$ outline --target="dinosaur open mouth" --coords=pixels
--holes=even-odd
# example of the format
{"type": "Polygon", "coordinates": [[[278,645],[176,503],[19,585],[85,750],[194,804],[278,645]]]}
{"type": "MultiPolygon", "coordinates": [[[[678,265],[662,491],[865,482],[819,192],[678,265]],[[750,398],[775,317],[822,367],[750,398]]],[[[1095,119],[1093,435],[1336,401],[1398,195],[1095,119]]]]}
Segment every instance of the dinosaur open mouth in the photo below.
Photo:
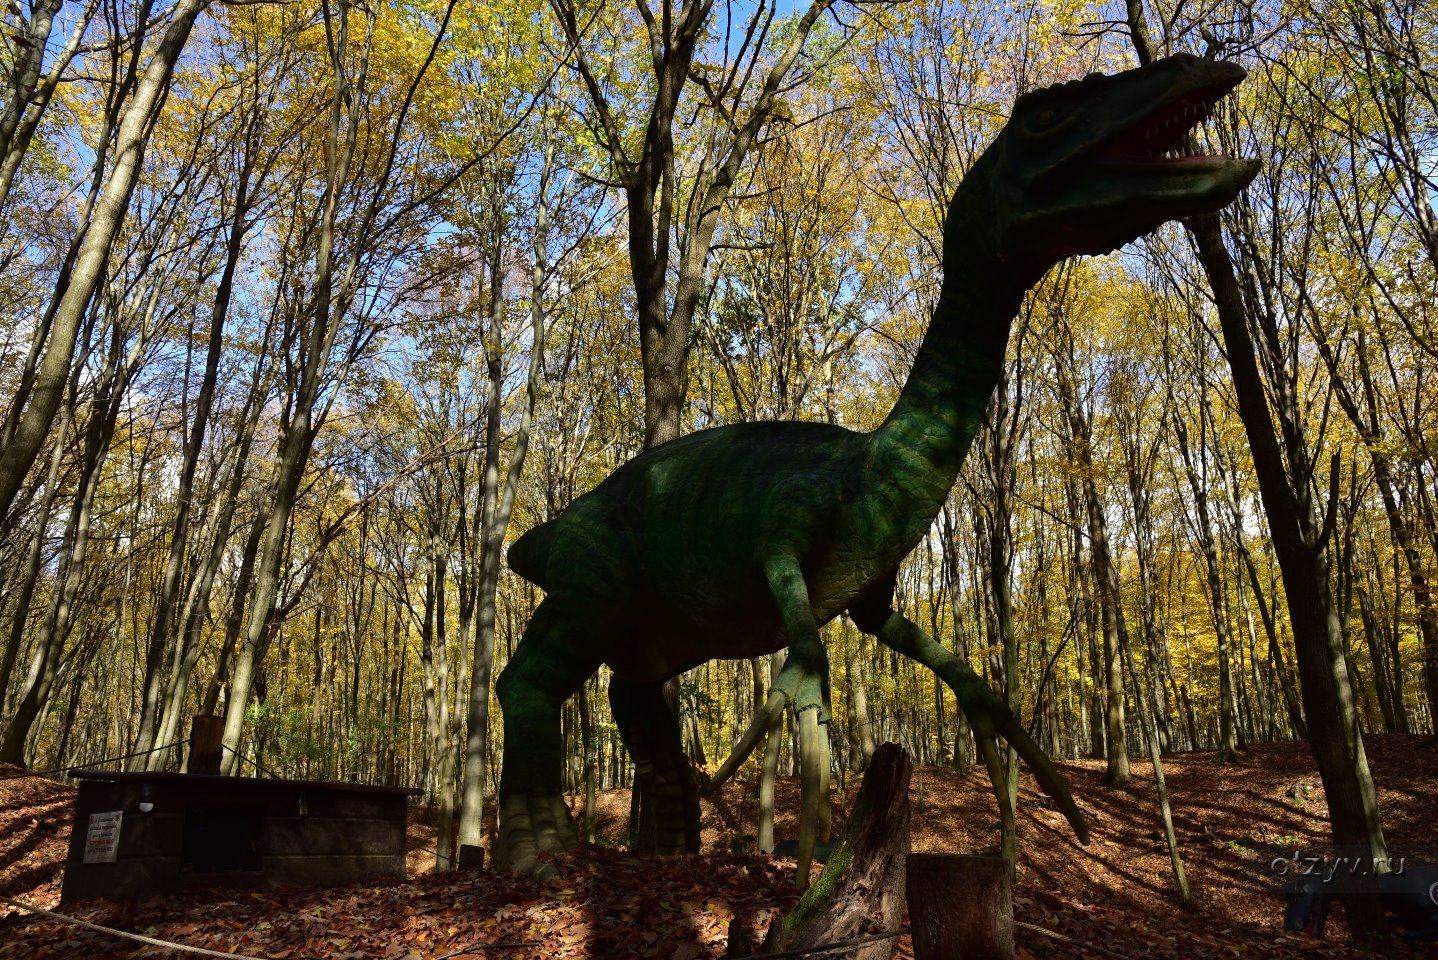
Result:
{"type": "Polygon", "coordinates": [[[1103,162],[1148,168],[1172,168],[1172,172],[1205,168],[1232,162],[1234,158],[1199,153],[1192,131],[1200,124],[1210,118],[1216,105],[1244,79],[1245,73],[1239,68],[1235,67],[1205,84],[1159,106],[1127,130],[1099,146],[1094,159],[1103,162]]]}

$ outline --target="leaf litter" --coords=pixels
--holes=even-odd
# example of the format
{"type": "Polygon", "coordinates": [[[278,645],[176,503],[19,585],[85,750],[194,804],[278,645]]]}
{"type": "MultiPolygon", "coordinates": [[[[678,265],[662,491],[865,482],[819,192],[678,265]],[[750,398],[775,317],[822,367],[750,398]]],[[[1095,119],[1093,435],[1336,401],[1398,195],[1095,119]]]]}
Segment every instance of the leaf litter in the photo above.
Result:
{"type": "MultiPolygon", "coordinates": [[[[757,940],[773,917],[794,905],[793,860],[749,853],[756,808],[754,784],[731,784],[704,812],[704,854],[669,857],[634,856],[614,846],[624,831],[628,791],[603,791],[595,814],[600,844],[555,859],[560,876],[547,883],[489,872],[433,871],[411,852],[411,879],[334,888],[252,892],[199,890],[133,903],[81,902],[64,909],[83,920],[200,947],[285,960],[432,960],[470,945],[480,958],[720,958],[724,952],[730,919],[741,916],[757,940]]],[[[1340,906],[1330,916],[1328,939],[1318,942],[1283,933],[1281,882],[1272,862],[1299,846],[1320,846],[1328,834],[1321,786],[1304,743],[1254,745],[1235,763],[1219,764],[1210,752],[1165,758],[1178,836],[1195,900],[1187,911],[1176,904],[1148,764],[1133,763],[1133,780],[1124,789],[1103,788],[1099,760],[1061,763],[1090,822],[1094,841],[1081,848],[1027,774],[1021,779],[1019,861],[1014,901],[1019,959],[1096,960],[1101,957],[1237,960],[1241,958],[1353,958],[1365,956],[1348,943],[1340,906]]],[[[74,789],[51,780],[0,780],[0,894],[52,909],[57,906],[74,789]]],[[[1438,760],[1427,737],[1371,736],[1366,738],[1384,812],[1385,832],[1393,851],[1438,851],[1438,760]]],[[[996,840],[995,814],[986,778],[922,766],[911,783],[915,851],[988,852],[996,840]]],[[[0,959],[158,957],[156,950],[0,906],[0,959]]],[[[776,837],[797,835],[797,781],[780,779],[776,837]]],[[[836,828],[859,782],[853,778],[835,793],[836,828]]],[[[425,845],[434,832],[416,816],[411,828],[411,848],[425,845]]],[[[896,955],[911,959],[912,943],[903,937],[896,955]]],[[[0,778],[19,771],[0,766],[0,778]]]]}

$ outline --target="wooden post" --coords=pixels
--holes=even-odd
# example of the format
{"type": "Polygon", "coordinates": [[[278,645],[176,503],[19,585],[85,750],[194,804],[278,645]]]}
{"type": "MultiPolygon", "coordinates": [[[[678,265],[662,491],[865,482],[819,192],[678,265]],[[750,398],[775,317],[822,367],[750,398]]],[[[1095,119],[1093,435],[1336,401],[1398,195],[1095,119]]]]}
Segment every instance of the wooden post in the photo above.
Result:
{"type": "Polygon", "coordinates": [[[916,960],[1014,960],[1012,893],[1007,863],[1002,857],[947,854],[912,854],[908,857],[906,884],[911,931],[916,960]]]}
{"type": "Polygon", "coordinates": [[[188,774],[212,774],[217,775],[221,773],[221,746],[224,724],[224,717],[212,715],[196,715],[192,720],[189,742],[189,752],[186,769],[188,774]]]}

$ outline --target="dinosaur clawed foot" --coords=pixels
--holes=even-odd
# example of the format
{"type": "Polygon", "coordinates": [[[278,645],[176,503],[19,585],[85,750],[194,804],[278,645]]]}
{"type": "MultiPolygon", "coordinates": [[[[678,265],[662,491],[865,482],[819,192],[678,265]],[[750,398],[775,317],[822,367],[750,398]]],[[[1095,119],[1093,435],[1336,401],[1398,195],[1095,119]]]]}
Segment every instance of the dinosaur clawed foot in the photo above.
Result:
{"type": "Polygon", "coordinates": [[[1040,787],[1057,805],[1082,844],[1088,844],[1088,833],[1085,821],[1062,775],[1052,761],[1029,735],[1017,717],[985,681],[965,665],[961,663],[948,671],[945,678],[970,724],[991,776],[998,777],[997,737],[1007,741],[1033,773],[1040,787]]]}
{"type": "Polygon", "coordinates": [[[818,722],[825,725],[830,721],[829,670],[826,654],[821,647],[811,653],[799,649],[796,644],[772,685],[769,699],[772,703],[775,693],[783,694],[797,717],[809,710],[818,710],[818,722]]]}
{"type": "Polygon", "coordinates": [[[529,875],[540,880],[547,880],[557,875],[555,866],[538,860],[538,853],[560,853],[579,847],[579,838],[567,806],[559,793],[535,793],[531,794],[512,794],[502,798],[500,806],[500,830],[494,857],[496,868],[529,875]]]}

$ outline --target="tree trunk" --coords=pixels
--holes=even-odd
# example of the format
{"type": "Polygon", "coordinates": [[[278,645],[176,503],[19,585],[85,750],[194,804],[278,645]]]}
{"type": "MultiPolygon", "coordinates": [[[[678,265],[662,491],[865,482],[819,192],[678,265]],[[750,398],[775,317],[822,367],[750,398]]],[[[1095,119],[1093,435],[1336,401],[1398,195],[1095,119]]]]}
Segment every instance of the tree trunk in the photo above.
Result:
{"type": "Polygon", "coordinates": [[[995,857],[934,853],[909,855],[906,884],[915,960],[1014,960],[1011,861],[995,857]]]}
{"type": "MultiPolygon", "coordinates": [[[[783,740],[783,730],[786,720],[782,718],[769,729],[766,739],[758,791],[757,849],[761,852],[771,854],[775,846],[774,831],[775,797],[774,792],[783,740]]],[[[771,683],[783,667],[784,655],[781,651],[770,655],[770,675],[771,683]]]]}
{"type": "Polygon", "coordinates": [[[20,580],[20,590],[14,601],[13,621],[4,651],[0,656],[0,715],[7,715],[7,694],[14,666],[22,646],[36,587],[40,578],[43,550],[50,518],[59,489],[58,479],[73,418],[73,405],[68,405],[62,410],[60,425],[54,436],[50,462],[45,481],[44,490],[35,520],[35,529],[20,580]]]}
{"type": "MultiPolygon", "coordinates": [[[[249,184],[253,151],[247,149],[238,176],[237,190],[226,246],[226,258],[210,310],[211,318],[204,370],[184,449],[181,469],[176,492],[176,513],[172,525],[168,557],[160,583],[146,651],[140,715],[137,721],[137,751],[148,751],[155,743],[157,713],[159,709],[165,650],[170,640],[170,623],[185,561],[196,473],[214,400],[225,326],[234,281],[248,228],[249,184]]],[[[144,769],[145,758],[135,758],[129,769],[144,769]]]]}
{"type": "Polygon", "coordinates": [[[1140,726],[1145,731],[1154,776],[1161,823],[1180,904],[1186,907],[1190,905],[1191,895],[1175,832],[1163,767],[1157,726],[1153,721],[1147,694],[1137,670],[1127,631],[1120,633],[1121,650],[1123,662],[1134,688],[1140,726]]]}
{"type": "MultiPolygon", "coordinates": [[[[1204,439],[1211,435],[1206,398],[1201,395],[1198,401],[1201,426],[1199,451],[1191,448],[1187,427],[1176,409],[1171,421],[1185,469],[1197,519],[1197,533],[1205,564],[1210,612],[1214,630],[1219,670],[1219,733],[1218,754],[1221,761],[1233,760],[1241,748],[1232,664],[1232,649],[1224,603],[1223,574],[1220,566],[1217,541],[1209,507],[1208,451],[1203,447],[1204,439]]],[[[1200,379],[1199,389],[1202,394],[1208,385],[1200,379]]],[[[1220,476],[1216,482],[1221,486],[1224,480],[1220,476]]]]}
{"type": "MultiPolygon", "coordinates": [[[[532,338],[525,399],[513,452],[500,490],[499,471],[503,377],[504,270],[502,222],[495,222],[490,261],[490,349],[487,356],[490,392],[486,439],[481,535],[483,545],[476,634],[466,718],[466,746],[461,797],[460,844],[480,845],[482,834],[483,776],[488,756],[488,725],[491,670],[494,646],[497,591],[503,543],[519,485],[543,371],[545,332],[544,290],[548,279],[548,186],[555,150],[545,131],[543,162],[538,186],[530,296],[532,338]]],[[[498,217],[500,189],[496,183],[490,194],[498,217]]]]}
{"type": "Polygon", "coordinates": [[[1125,713],[1123,671],[1117,634],[1121,600],[1107,534],[1107,523],[1096,483],[1090,418],[1078,401],[1075,379],[1075,348],[1071,328],[1061,306],[1053,312],[1054,332],[1058,341],[1054,349],[1059,392],[1068,426],[1071,454],[1077,462],[1081,479],[1092,561],[1092,577],[1101,615],[1103,652],[1105,772],[1104,784],[1121,787],[1130,777],[1125,713]]]}
{"type": "Polygon", "coordinates": [[[25,409],[0,453],[0,517],[7,515],[51,428],[69,379],[77,336],[94,293],[101,281],[141,170],[144,151],[157,114],[165,100],[173,70],[197,17],[209,0],[180,0],[172,13],[170,23],[140,81],[120,123],[114,147],[115,162],[82,241],[74,270],[70,275],[51,319],[49,340],[37,370],[25,409]]]}
{"type": "MultiPolygon", "coordinates": [[[[905,908],[905,876],[909,846],[910,808],[908,796],[912,767],[907,753],[897,744],[887,742],[878,748],[858,790],[845,830],[819,876],[790,914],[782,920],[782,936],[765,942],[768,950],[803,950],[823,944],[898,930],[905,908]]],[[[861,960],[890,960],[899,945],[896,937],[857,947],[850,955],[861,960]]]]}
{"type": "MultiPolygon", "coordinates": [[[[1212,287],[1241,416],[1253,453],[1255,470],[1287,596],[1310,741],[1325,789],[1334,841],[1376,864],[1387,861],[1376,792],[1363,746],[1336,611],[1333,606],[1326,548],[1332,529],[1331,518],[1319,522],[1305,477],[1296,490],[1286,471],[1256,361],[1249,319],[1216,214],[1186,221],[1198,245],[1200,258],[1212,287]]],[[[1388,951],[1393,949],[1380,898],[1360,893],[1347,902],[1349,921],[1357,941],[1388,951]]]]}
{"type": "MultiPolygon", "coordinates": [[[[305,332],[296,364],[297,388],[283,429],[271,511],[260,546],[252,601],[230,681],[224,742],[229,751],[225,772],[233,772],[237,760],[246,711],[257,666],[263,661],[270,621],[276,605],[281,563],[296,497],[319,425],[315,419],[315,408],[339,324],[336,299],[336,232],[341,193],[348,179],[360,125],[357,101],[368,73],[368,56],[373,38],[375,13],[364,10],[365,35],[358,45],[362,62],[355,73],[338,61],[350,53],[349,4],[341,2],[341,16],[334,19],[335,39],[330,49],[335,85],[331,100],[325,152],[327,174],[319,211],[314,277],[305,332]]],[[[353,239],[348,263],[355,264],[364,245],[359,237],[353,239]]]]}

